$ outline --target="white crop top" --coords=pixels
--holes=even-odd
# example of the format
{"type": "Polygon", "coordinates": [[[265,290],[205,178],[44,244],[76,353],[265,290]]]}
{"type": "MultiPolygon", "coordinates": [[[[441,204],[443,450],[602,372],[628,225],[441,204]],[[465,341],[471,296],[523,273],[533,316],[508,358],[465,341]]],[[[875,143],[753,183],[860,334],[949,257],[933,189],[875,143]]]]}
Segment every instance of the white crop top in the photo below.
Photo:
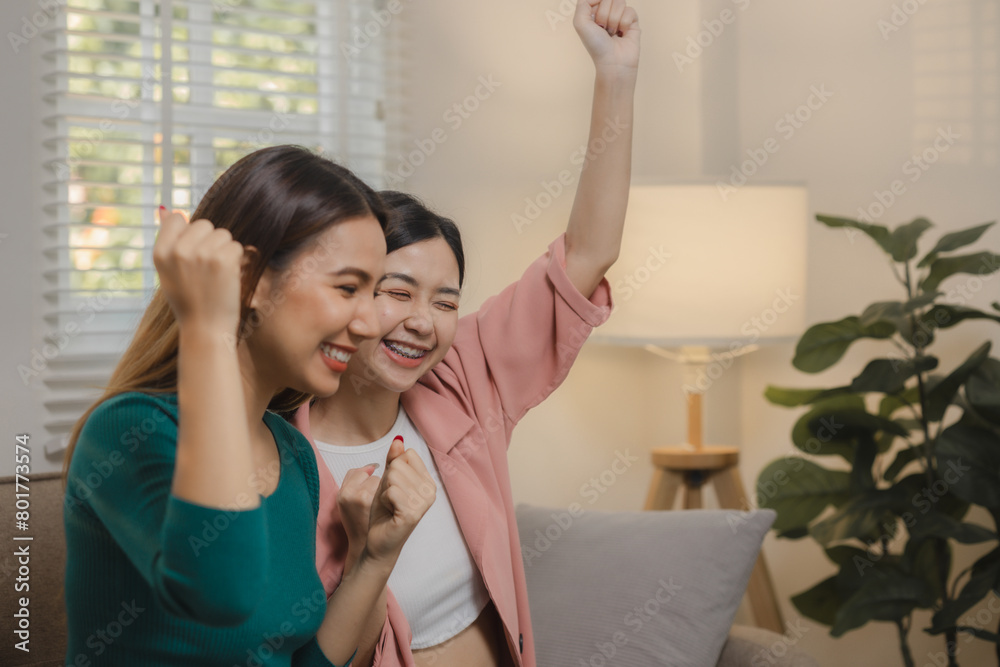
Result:
{"type": "Polygon", "coordinates": [[[489,600],[488,593],[459,527],[455,514],[426,443],[401,406],[396,421],[386,436],[374,442],[357,446],[338,446],[316,441],[317,448],[339,486],[350,469],[378,462],[377,476],[384,473],[386,456],[393,439],[399,434],[404,438],[404,446],[417,452],[437,486],[436,500],[417,525],[405,544],[388,583],[408,621],[413,634],[411,649],[422,649],[445,642],[473,623],[489,600]]]}

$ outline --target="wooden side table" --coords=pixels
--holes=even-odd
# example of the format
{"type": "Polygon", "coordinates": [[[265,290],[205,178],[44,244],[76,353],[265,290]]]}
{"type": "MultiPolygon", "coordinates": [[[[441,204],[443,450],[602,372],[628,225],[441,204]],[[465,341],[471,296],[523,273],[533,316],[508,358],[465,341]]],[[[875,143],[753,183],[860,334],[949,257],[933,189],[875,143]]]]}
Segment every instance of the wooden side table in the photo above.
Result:
{"type": "MultiPolygon", "coordinates": [[[[652,461],[655,468],[653,480],[646,501],[645,510],[669,510],[673,508],[679,490],[682,490],[682,509],[698,509],[702,507],[702,487],[710,481],[714,487],[720,506],[725,509],[745,510],[750,507],[738,470],[739,448],[726,446],[705,446],[701,444],[700,418],[689,420],[689,439],[694,445],[687,447],[661,447],[652,449],[652,461]]],[[[763,553],[760,552],[748,583],[747,592],[757,626],[781,633],[785,631],[781,615],[763,553]]],[[[689,416],[700,415],[700,396],[689,396],[689,416]]]]}

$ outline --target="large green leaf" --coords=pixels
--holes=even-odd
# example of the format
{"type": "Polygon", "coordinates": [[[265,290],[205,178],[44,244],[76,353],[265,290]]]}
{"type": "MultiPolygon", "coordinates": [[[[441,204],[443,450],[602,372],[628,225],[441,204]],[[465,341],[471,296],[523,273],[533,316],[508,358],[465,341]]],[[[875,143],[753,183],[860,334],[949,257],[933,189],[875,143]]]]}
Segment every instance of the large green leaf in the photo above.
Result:
{"type": "Polygon", "coordinates": [[[952,402],[959,389],[969,378],[978,367],[988,358],[991,347],[991,342],[987,341],[973,352],[971,356],[949,375],[928,388],[924,415],[927,420],[934,422],[942,420],[948,407],[952,402]]]}
{"type": "Polygon", "coordinates": [[[846,393],[851,391],[845,387],[827,390],[821,389],[805,389],[783,388],[771,385],[767,387],[764,396],[771,404],[789,407],[796,407],[812,403],[821,399],[846,393]]]}
{"type": "Polygon", "coordinates": [[[939,437],[934,452],[937,459],[938,476],[946,483],[949,491],[962,500],[987,507],[994,511],[1000,511],[1000,437],[995,432],[960,421],[944,430],[939,437]]]}
{"type": "Polygon", "coordinates": [[[920,460],[924,453],[924,449],[923,444],[905,448],[899,451],[892,463],[884,472],[883,477],[888,481],[894,480],[903,469],[910,463],[914,461],[920,460]]]}
{"type": "Polygon", "coordinates": [[[904,304],[898,301],[875,302],[865,309],[859,317],[859,323],[861,327],[868,327],[880,321],[887,321],[898,327],[900,322],[904,315],[904,304]]]}
{"type": "Polygon", "coordinates": [[[802,615],[827,626],[831,626],[835,623],[837,613],[843,601],[839,588],[836,576],[831,576],[810,589],[792,597],[791,601],[802,615]]]}
{"type": "Polygon", "coordinates": [[[828,558],[835,564],[842,567],[846,565],[853,564],[856,557],[868,559],[868,553],[863,549],[848,545],[837,545],[824,550],[828,558]]]}
{"type": "Polygon", "coordinates": [[[1000,322],[1000,316],[995,315],[972,308],[942,304],[937,304],[919,317],[918,328],[928,333],[934,329],[943,329],[952,327],[967,319],[987,319],[1000,322]]]}
{"type": "Polygon", "coordinates": [[[883,250],[891,255],[892,253],[891,238],[891,232],[884,226],[871,224],[851,219],[833,216],[821,215],[817,215],[815,219],[831,228],[852,228],[860,230],[876,241],[883,250]]]}
{"type": "Polygon", "coordinates": [[[917,218],[911,222],[900,226],[891,233],[889,243],[893,260],[897,262],[907,262],[917,255],[917,241],[926,230],[933,226],[931,222],[924,218],[917,218]]]}
{"type": "Polygon", "coordinates": [[[873,466],[876,457],[879,452],[878,445],[872,433],[861,433],[858,438],[851,473],[851,493],[873,489],[875,485],[873,466]]]}
{"type": "Polygon", "coordinates": [[[889,394],[897,394],[904,390],[906,381],[913,377],[917,372],[924,372],[935,369],[938,364],[938,359],[931,356],[922,356],[916,359],[876,359],[868,363],[862,373],[853,380],[850,386],[850,390],[857,393],[878,392],[889,394]]]}
{"type": "Polygon", "coordinates": [[[844,540],[857,539],[868,542],[880,539],[883,534],[892,537],[896,533],[897,520],[895,509],[900,504],[897,495],[887,490],[870,489],[859,493],[854,493],[847,502],[840,507],[829,517],[811,526],[810,533],[819,543],[825,547],[844,540]]]}
{"type": "Polygon", "coordinates": [[[943,295],[939,292],[934,291],[920,294],[911,299],[904,304],[903,309],[904,312],[909,313],[931,304],[935,299],[943,295]]]}
{"type": "Polygon", "coordinates": [[[955,626],[962,615],[974,606],[993,590],[1000,586],[1000,547],[981,557],[973,566],[970,578],[957,597],[947,603],[932,617],[932,627],[926,631],[932,634],[940,634],[955,626]]]}
{"type": "Polygon", "coordinates": [[[940,576],[941,571],[949,572],[951,567],[951,549],[947,542],[941,542],[931,539],[917,540],[911,539],[907,541],[903,556],[900,560],[899,567],[904,573],[915,576],[924,581],[932,597],[935,602],[943,597],[944,591],[940,576]],[[939,553],[938,546],[943,547],[939,553]]]}
{"type": "Polygon", "coordinates": [[[988,228],[994,224],[994,222],[990,222],[979,226],[943,235],[938,241],[934,248],[922,259],[918,265],[921,268],[927,266],[936,259],[939,253],[952,251],[966,246],[976,242],[988,228]]]}
{"type": "Polygon", "coordinates": [[[898,395],[886,395],[881,399],[878,415],[887,418],[892,416],[896,411],[909,405],[912,406],[919,404],[920,396],[918,386],[914,385],[898,395]]]}
{"type": "Polygon", "coordinates": [[[836,322],[820,323],[809,328],[798,341],[792,364],[799,370],[811,373],[823,371],[839,361],[853,342],[866,338],[884,339],[889,338],[895,333],[896,327],[886,321],[880,321],[868,327],[862,327],[857,316],[850,316],[836,322]]]}
{"type": "Polygon", "coordinates": [[[972,374],[967,381],[965,387],[965,393],[969,403],[980,417],[996,425],[1000,425],[1000,361],[990,357],[984,361],[972,374]]]}
{"type": "Polygon", "coordinates": [[[783,531],[805,527],[829,505],[839,505],[847,500],[849,488],[849,472],[829,470],[807,460],[795,457],[788,457],[771,462],[759,475],[757,485],[757,498],[759,507],[774,509],[778,515],[773,525],[774,530],[783,531]]]}
{"type": "Polygon", "coordinates": [[[857,440],[861,435],[870,436],[882,431],[898,435],[907,435],[909,431],[896,422],[866,412],[864,398],[856,394],[844,394],[818,401],[812,405],[811,409],[799,418],[792,430],[792,442],[801,450],[814,455],[838,455],[853,463],[857,440]]]}
{"type": "MultiPolygon", "coordinates": [[[[916,513],[924,514],[935,511],[945,514],[957,520],[962,520],[968,512],[969,503],[950,492],[950,487],[946,481],[939,480],[932,485],[928,484],[926,473],[921,472],[911,474],[896,482],[890,489],[900,503],[894,509],[908,525],[912,525],[916,513]]],[[[949,474],[949,478],[954,478],[954,474],[949,474]]]]}
{"type": "Polygon", "coordinates": [[[946,279],[956,274],[976,274],[983,276],[991,274],[1000,268],[1000,256],[991,252],[984,251],[967,255],[939,258],[931,262],[929,274],[920,284],[920,289],[925,292],[937,290],[940,284],[946,279]]]}
{"type": "Polygon", "coordinates": [[[831,632],[832,636],[839,637],[848,631],[862,626],[870,621],[897,621],[909,615],[914,609],[930,607],[934,603],[933,593],[921,578],[904,573],[897,569],[878,565],[866,575],[860,589],[840,605],[831,632]]]}
{"type": "Polygon", "coordinates": [[[999,539],[996,533],[978,525],[959,521],[943,513],[932,511],[926,514],[917,515],[914,524],[908,529],[912,540],[923,540],[929,538],[951,539],[964,544],[974,544],[999,539]]]}

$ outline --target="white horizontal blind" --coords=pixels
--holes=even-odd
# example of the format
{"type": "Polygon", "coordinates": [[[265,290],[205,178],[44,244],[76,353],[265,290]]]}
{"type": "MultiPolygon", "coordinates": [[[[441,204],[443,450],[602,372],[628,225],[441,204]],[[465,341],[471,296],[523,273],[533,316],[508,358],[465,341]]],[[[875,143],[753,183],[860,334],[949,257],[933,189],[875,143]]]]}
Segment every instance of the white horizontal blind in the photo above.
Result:
{"type": "Polygon", "coordinates": [[[161,203],[191,212],[216,177],[243,155],[267,145],[295,143],[319,151],[351,168],[375,188],[382,187],[385,160],[398,118],[385,110],[402,108],[389,98],[398,90],[398,49],[401,21],[369,0],[68,0],[45,38],[46,125],[49,130],[43,150],[50,177],[44,188],[44,325],[48,335],[21,373],[26,383],[43,381],[51,450],[59,449],[77,418],[99,394],[130,338],[157,281],[151,255],[156,229],[156,211],[161,203]]]}

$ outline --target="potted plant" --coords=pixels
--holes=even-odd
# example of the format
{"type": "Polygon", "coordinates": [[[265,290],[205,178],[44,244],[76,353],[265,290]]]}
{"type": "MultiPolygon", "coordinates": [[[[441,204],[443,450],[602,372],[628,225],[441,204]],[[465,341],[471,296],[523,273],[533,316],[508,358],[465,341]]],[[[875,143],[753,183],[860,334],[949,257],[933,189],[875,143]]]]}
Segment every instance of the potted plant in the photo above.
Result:
{"type": "Polygon", "coordinates": [[[807,409],[791,430],[794,445],[813,457],[788,456],[769,464],[761,473],[757,484],[758,505],[777,510],[777,536],[792,539],[810,537],[820,544],[839,572],[791,599],[800,613],[830,627],[835,637],[875,620],[895,623],[905,665],[915,665],[908,644],[914,609],[934,610],[929,634],[944,635],[947,665],[957,666],[959,632],[990,642],[1000,642],[1000,614],[986,627],[967,611],[1000,587],[1000,361],[990,356],[991,342],[982,343],[956,368],[942,369],[931,351],[937,332],[973,318],[1000,322],[1000,302],[986,312],[965,305],[976,291],[983,290],[1000,267],[1000,255],[985,251],[961,254],[955,252],[978,241],[992,223],[942,235],[931,250],[917,260],[919,239],[933,224],[921,217],[895,229],[850,219],[820,215],[818,221],[830,227],[868,236],[884,250],[904,292],[898,300],[873,303],[858,315],[811,326],[798,341],[792,365],[803,372],[818,373],[835,365],[856,340],[884,340],[887,354],[870,361],[848,385],[823,390],[768,387],[765,396],[773,404],[807,409]],[[983,544],[990,550],[967,569],[952,575],[952,553],[954,544],[983,544]],[[984,526],[964,520],[972,505],[986,508],[994,526],[984,526]],[[811,458],[831,457],[841,464],[825,468],[811,458]]]}

